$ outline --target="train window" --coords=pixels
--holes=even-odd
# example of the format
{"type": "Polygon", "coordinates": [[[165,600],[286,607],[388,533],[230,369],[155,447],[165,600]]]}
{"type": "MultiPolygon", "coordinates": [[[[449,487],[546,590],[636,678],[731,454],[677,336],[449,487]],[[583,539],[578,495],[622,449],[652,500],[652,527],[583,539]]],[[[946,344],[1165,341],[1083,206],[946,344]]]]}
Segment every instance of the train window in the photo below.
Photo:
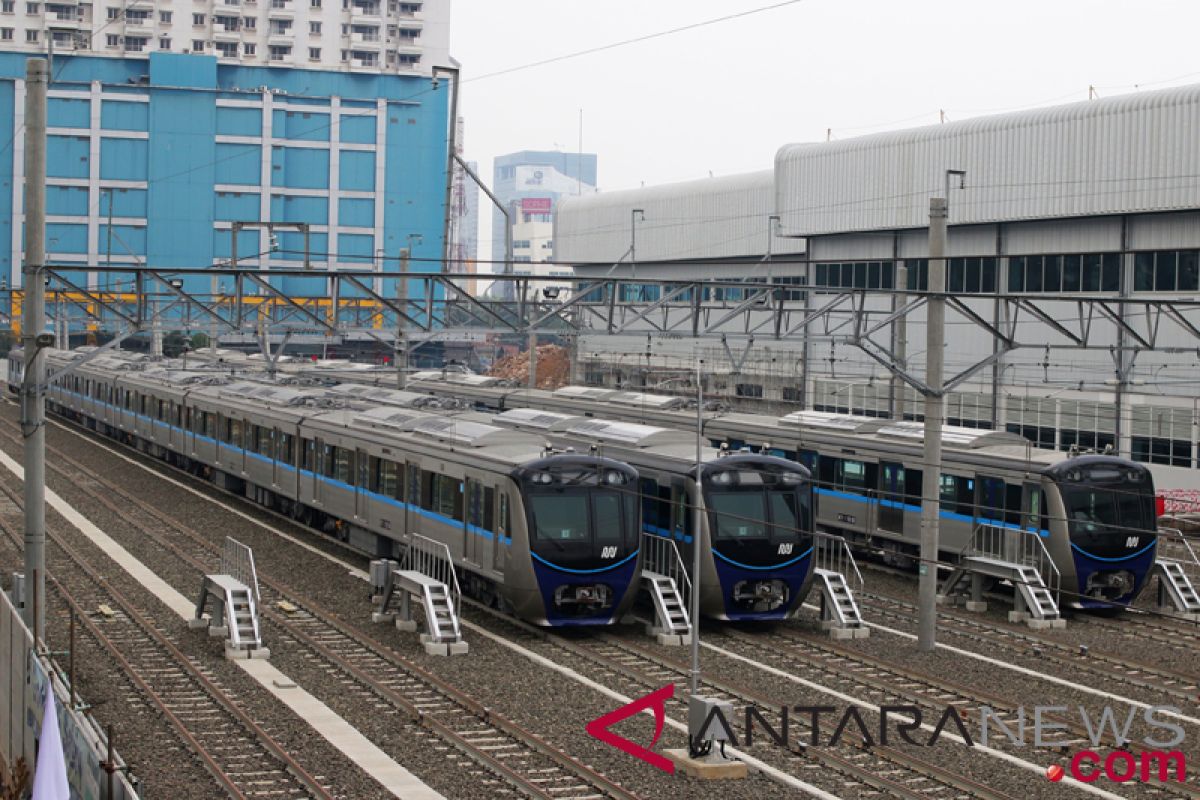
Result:
{"type": "Polygon", "coordinates": [[[257,452],[264,455],[273,456],[273,443],[274,433],[273,429],[263,427],[259,427],[257,439],[257,452]]]}
{"type": "Polygon", "coordinates": [[[157,400],[155,404],[155,418],[161,421],[166,419],[165,408],[165,401],[161,400],[157,400]]]}
{"type": "Polygon", "coordinates": [[[421,470],[419,505],[422,509],[433,510],[434,506],[434,484],[436,475],[428,470],[421,470]]]}
{"type": "Polygon", "coordinates": [[[243,419],[242,426],[242,440],[240,444],[242,448],[248,451],[253,449],[255,440],[254,433],[254,426],[243,419]]]}
{"type": "Polygon", "coordinates": [[[482,525],[483,519],[483,494],[481,485],[475,481],[468,481],[468,492],[469,498],[468,509],[469,513],[468,520],[470,524],[478,527],[482,525]]]}
{"type": "Polygon", "coordinates": [[[910,468],[905,468],[904,473],[904,493],[909,504],[918,505],[922,504],[923,490],[923,471],[910,468]]]}
{"type": "Polygon", "coordinates": [[[819,454],[815,451],[801,449],[798,454],[798,461],[811,471],[813,475],[817,475],[818,470],[819,454]]]}
{"type": "Polygon", "coordinates": [[[707,496],[708,502],[714,512],[715,522],[715,535],[717,539],[732,539],[767,538],[767,514],[765,506],[765,493],[760,491],[748,492],[726,492],[708,491],[707,496]]]}
{"type": "Polygon", "coordinates": [[[241,424],[240,420],[230,419],[226,419],[226,428],[224,441],[233,445],[240,447],[242,439],[241,424]]]}
{"type": "Polygon", "coordinates": [[[835,488],[861,493],[875,485],[876,481],[877,465],[856,460],[848,459],[833,459],[834,482],[835,488]]]}
{"type": "Polygon", "coordinates": [[[216,434],[215,427],[215,414],[211,412],[204,412],[203,417],[204,435],[211,438],[215,438],[216,434]]]}
{"type": "Polygon", "coordinates": [[[145,394],[137,396],[139,397],[138,409],[141,415],[146,416],[147,414],[147,402],[148,398],[145,394]]]}
{"type": "Polygon", "coordinates": [[[1003,479],[985,476],[980,476],[977,483],[978,487],[978,502],[980,522],[998,522],[1004,519],[1006,485],[1003,479]]]}
{"type": "Polygon", "coordinates": [[[614,492],[593,492],[592,497],[592,508],[594,523],[594,538],[598,543],[620,542],[623,528],[622,519],[622,498],[614,492]]]}
{"type": "Polygon", "coordinates": [[[686,536],[692,535],[693,528],[694,506],[690,503],[688,493],[681,487],[673,488],[674,495],[673,512],[674,520],[673,530],[686,536]]]}
{"type": "Polygon", "coordinates": [[[322,452],[322,472],[325,477],[334,477],[336,468],[335,455],[336,448],[330,445],[324,444],[322,452]]]}
{"type": "Polygon", "coordinates": [[[344,483],[354,485],[354,452],[347,448],[335,447],[336,469],[335,478],[344,483]]]}
{"type": "Polygon", "coordinates": [[[535,493],[528,495],[535,536],[538,540],[586,542],[589,538],[588,523],[588,494],[584,491],[559,489],[552,492],[535,493]]]}
{"type": "Polygon", "coordinates": [[[368,480],[365,487],[370,493],[380,494],[382,460],[375,456],[368,456],[368,480]]]}
{"type": "Polygon", "coordinates": [[[975,482],[973,478],[952,475],[940,474],[940,506],[943,510],[967,516],[974,516],[974,506],[975,482]]]}
{"type": "Polygon", "coordinates": [[[506,535],[510,528],[510,514],[508,496],[506,492],[501,490],[499,500],[499,508],[498,531],[501,535],[506,535]]]}
{"type": "Polygon", "coordinates": [[[431,505],[425,506],[430,510],[442,515],[459,521],[463,521],[463,501],[462,482],[457,479],[435,473],[429,472],[427,494],[431,505]]]}
{"type": "Polygon", "coordinates": [[[314,470],[316,451],[316,445],[313,439],[301,438],[301,468],[310,471],[314,470]]]}
{"type": "Polygon", "coordinates": [[[490,487],[484,487],[484,497],[483,520],[482,525],[485,530],[491,531],[495,530],[494,526],[495,522],[495,514],[494,510],[495,502],[495,490],[490,487]]]}
{"type": "Polygon", "coordinates": [[[283,463],[290,465],[294,465],[293,454],[293,436],[285,433],[280,433],[278,439],[277,458],[283,463]]]}
{"type": "Polygon", "coordinates": [[[406,494],[408,503],[419,506],[422,497],[421,486],[422,471],[415,465],[409,463],[406,467],[408,478],[407,490],[406,494]]]}
{"type": "Polygon", "coordinates": [[[1019,485],[1010,484],[1006,486],[1005,495],[1005,507],[1006,511],[1005,516],[1005,521],[1013,525],[1020,525],[1021,521],[1022,493],[1022,487],[1019,485]]]}

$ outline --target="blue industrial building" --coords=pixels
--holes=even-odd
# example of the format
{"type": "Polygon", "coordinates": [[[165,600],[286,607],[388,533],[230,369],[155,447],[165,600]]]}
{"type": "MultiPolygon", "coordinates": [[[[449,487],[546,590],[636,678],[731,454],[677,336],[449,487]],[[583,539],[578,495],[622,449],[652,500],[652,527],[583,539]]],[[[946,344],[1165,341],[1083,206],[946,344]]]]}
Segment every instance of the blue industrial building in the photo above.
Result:
{"type": "MultiPolygon", "coordinates": [[[[47,249],[49,263],[63,265],[141,264],[163,269],[210,266],[230,260],[232,223],[268,221],[309,224],[312,268],[396,271],[402,249],[412,247],[412,271],[439,271],[443,236],[450,81],[419,76],[228,64],[208,55],[152,52],[147,60],[73,55],[53,58],[48,111],[47,249]]],[[[0,144],[0,250],[0,275],[19,286],[22,252],[24,74],[27,53],[0,54],[0,144]]],[[[272,252],[267,230],[243,229],[238,240],[238,265],[284,269],[303,266],[303,235],[297,231],[278,231],[278,252],[272,252]]],[[[311,294],[313,282],[283,277],[273,282],[286,293],[311,294]]],[[[82,268],[76,278],[103,289],[104,279],[82,268]]],[[[210,281],[193,277],[187,289],[207,293],[210,281]]]]}

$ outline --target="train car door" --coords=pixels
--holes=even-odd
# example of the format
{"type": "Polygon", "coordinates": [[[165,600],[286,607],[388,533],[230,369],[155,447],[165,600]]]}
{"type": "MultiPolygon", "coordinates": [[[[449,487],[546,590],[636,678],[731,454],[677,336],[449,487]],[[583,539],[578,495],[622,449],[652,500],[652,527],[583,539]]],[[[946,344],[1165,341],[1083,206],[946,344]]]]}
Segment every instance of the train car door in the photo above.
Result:
{"type": "Polygon", "coordinates": [[[421,469],[419,464],[412,462],[407,462],[406,475],[408,483],[406,490],[406,507],[404,525],[404,534],[420,533],[420,516],[417,511],[421,504],[421,469]]]}
{"type": "Polygon", "coordinates": [[[323,477],[326,470],[326,459],[330,457],[328,448],[320,438],[313,439],[314,447],[313,476],[312,491],[314,504],[321,505],[324,499],[324,482],[323,477]]]}
{"type": "Polygon", "coordinates": [[[464,557],[473,563],[478,564],[485,564],[484,542],[482,534],[482,501],[483,487],[477,480],[468,477],[464,479],[465,494],[464,503],[464,530],[465,536],[464,557]]]}
{"type": "Polygon", "coordinates": [[[885,462],[880,462],[878,523],[880,529],[896,534],[902,534],[904,530],[905,480],[905,470],[902,464],[885,462]]]}
{"type": "Polygon", "coordinates": [[[505,558],[510,549],[505,543],[511,532],[509,528],[509,516],[508,497],[504,484],[499,484],[495,487],[494,498],[495,504],[493,522],[491,528],[495,534],[494,540],[493,563],[496,570],[503,573],[505,566],[505,558]]]}
{"type": "Polygon", "coordinates": [[[355,481],[355,516],[364,521],[368,521],[370,508],[368,491],[369,461],[366,451],[356,448],[355,467],[356,472],[355,481]]]}

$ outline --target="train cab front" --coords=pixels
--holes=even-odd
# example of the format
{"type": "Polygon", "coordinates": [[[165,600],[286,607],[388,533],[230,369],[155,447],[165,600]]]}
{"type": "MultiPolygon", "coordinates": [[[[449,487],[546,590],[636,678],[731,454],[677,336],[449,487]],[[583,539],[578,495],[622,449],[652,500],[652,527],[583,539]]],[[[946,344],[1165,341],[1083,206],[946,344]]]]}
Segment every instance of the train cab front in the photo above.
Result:
{"type": "Polygon", "coordinates": [[[706,464],[702,471],[704,497],[714,569],[721,588],[723,612],[716,615],[728,620],[779,620],[793,613],[803,599],[811,573],[813,549],[813,493],[810,473],[805,467],[784,459],[754,455],[732,455],[706,464]]]}
{"type": "Polygon", "coordinates": [[[1081,456],[1064,462],[1048,472],[1061,491],[1072,557],[1077,577],[1077,598],[1065,600],[1076,607],[1101,609],[1132,604],[1148,581],[1155,561],[1157,538],[1157,508],[1152,476],[1144,465],[1111,456],[1081,456]]]}
{"type": "Polygon", "coordinates": [[[614,623],[627,611],[636,594],[640,547],[636,470],[620,462],[600,457],[567,454],[555,455],[524,464],[512,474],[521,487],[527,519],[531,565],[545,620],[550,625],[601,625],[614,623]]]}

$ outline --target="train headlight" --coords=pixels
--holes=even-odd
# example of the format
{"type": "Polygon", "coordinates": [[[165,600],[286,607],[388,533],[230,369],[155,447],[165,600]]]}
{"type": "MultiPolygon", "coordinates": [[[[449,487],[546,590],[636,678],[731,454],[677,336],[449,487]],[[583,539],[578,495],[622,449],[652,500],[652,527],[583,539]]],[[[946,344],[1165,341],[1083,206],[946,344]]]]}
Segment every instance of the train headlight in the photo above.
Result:
{"type": "Polygon", "coordinates": [[[537,484],[547,485],[553,483],[553,476],[547,472],[540,472],[533,474],[531,481],[537,484]]]}
{"type": "Polygon", "coordinates": [[[711,483],[719,485],[733,485],[736,481],[736,473],[729,471],[715,472],[711,477],[711,483]]]}
{"type": "Polygon", "coordinates": [[[799,485],[803,482],[804,478],[803,474],[792,472],[782,472],[779,477],[781,484],[791,486],[799,485]]]}
{"type": "Polygon", "coordinates": [[[611,485],[620,485],[626,483],[626,476],[621,472],[614,470],[605,471],[604,482],[611,485]]]}

